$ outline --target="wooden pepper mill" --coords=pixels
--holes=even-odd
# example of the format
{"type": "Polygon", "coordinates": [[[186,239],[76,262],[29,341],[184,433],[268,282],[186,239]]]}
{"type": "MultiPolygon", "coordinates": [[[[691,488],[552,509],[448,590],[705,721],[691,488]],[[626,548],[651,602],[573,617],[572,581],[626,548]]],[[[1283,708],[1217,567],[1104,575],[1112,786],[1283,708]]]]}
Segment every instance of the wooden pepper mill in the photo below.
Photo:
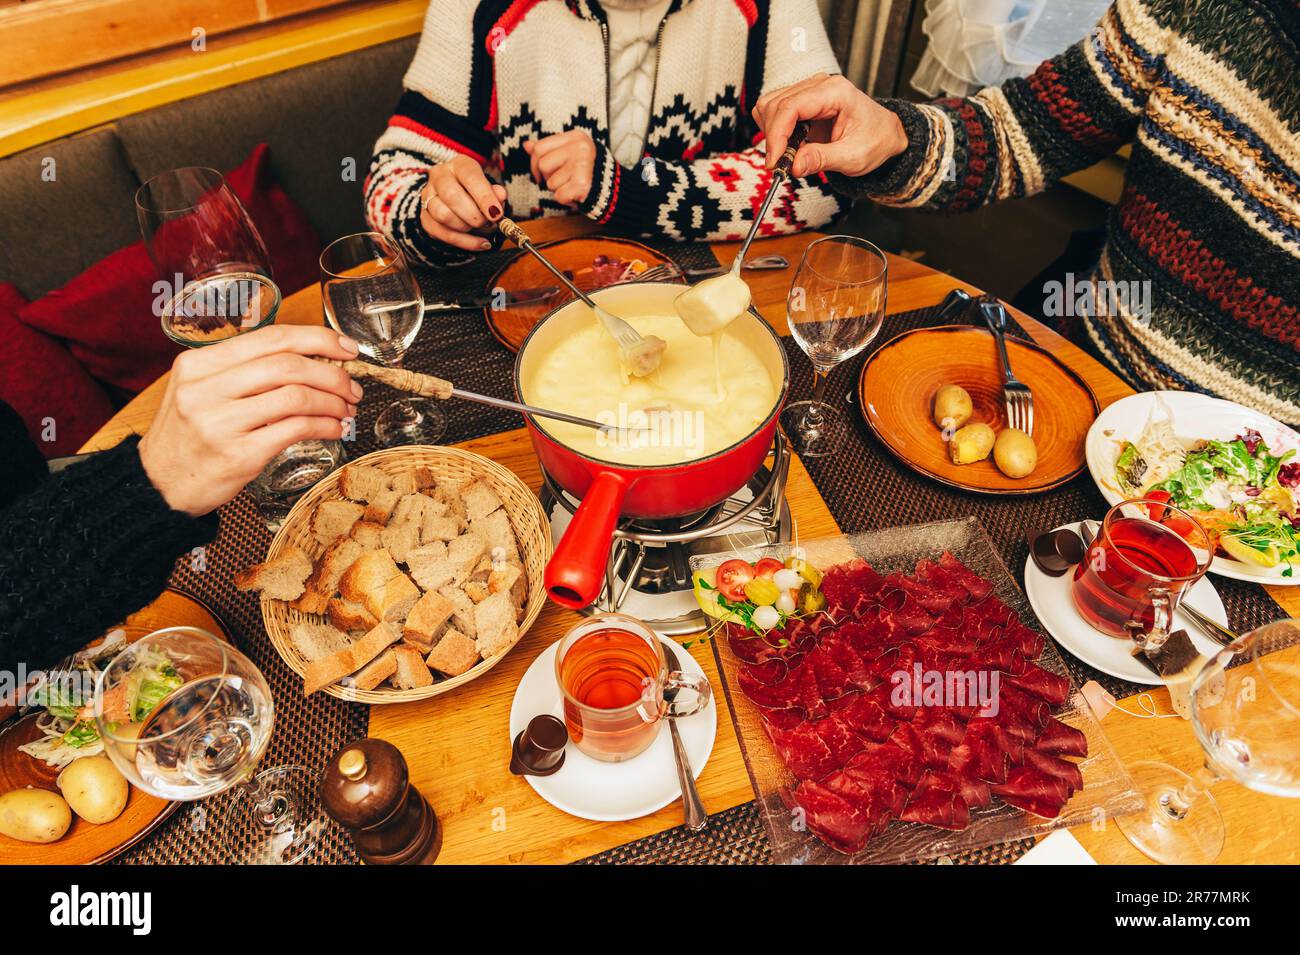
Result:
{"type": "Polygon", "coordinates": [[[441,829],[435,814],[421,793],[410,784],[407,764],[397,748],[382,739],[365,738],[345,746],[327,765],[321,782],[321,803],[327,814],[348,830],[363,861],[373,865],[425,865],[433,863],[441,847],[441,829]]]}

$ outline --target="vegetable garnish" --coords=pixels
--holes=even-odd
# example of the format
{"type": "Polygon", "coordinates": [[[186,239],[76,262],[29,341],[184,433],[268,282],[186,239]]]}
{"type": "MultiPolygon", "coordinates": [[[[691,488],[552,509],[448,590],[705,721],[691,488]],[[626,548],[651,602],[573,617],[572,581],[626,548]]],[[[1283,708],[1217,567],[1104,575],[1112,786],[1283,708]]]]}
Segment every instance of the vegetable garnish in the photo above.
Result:
{"type": "MultiPolygon", "coordinates": [[[[782,629],[790,619],[816,614],[825,608],[826,600],[820,591],[821,573],[803,558],[793,556],[784,562],[774,558],[764,558],[753,565],[735,557],[715,567],[698,570],[694,575],[694,592],[701,609],[716,622],[701,639],[708,641],[717,629],[729,622],[737,623],[752,632],[755,637],[766,637],[770,631],[782,629]]],[[[784,645],[784,637],[780,641],[776,646],[784,645]]]]}

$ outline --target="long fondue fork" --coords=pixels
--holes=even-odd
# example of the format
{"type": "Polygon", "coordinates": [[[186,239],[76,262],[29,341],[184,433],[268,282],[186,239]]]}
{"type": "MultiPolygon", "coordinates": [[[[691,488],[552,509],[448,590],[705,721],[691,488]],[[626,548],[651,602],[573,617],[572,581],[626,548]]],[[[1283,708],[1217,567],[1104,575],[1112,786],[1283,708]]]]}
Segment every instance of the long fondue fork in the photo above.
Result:
{"type": "Polygon", "coordinates": [[[754,217],[750,228],[731,266],[731,272],[737,275],[741,273],[744,258],[756,235],[758,230],[768,211],[778,189],[789,177],[791,167],[797,151],[809,135],[809,125],[805,122],[798,122],[792,131],[784,151],[774,167],[772,178],[768,191],[758,212],[754,217]]]}
{"type": "Polygon", "coordinates": [[[363,378],[378,381],[397,390],[420,396],[445,400],[454,397],[508,410],[567,422],[607,433],[649,430],[645,428],[626,428],[509,400],[467,391],[455,387],[450,381],[434,376],[408,370],[381,366],[358,360],[339,361],[326,359],[317,359],[323,362],[341,367],[354,378],[363,378]]]}
{"type": "Polygon", "coordinates": [[[498,223],[498,227],[503,234],[536,258],[566,286],[570,291],[592,309],[619,346],[624,364],[630,372],[638,377],[648,375],[659,367],[667,342],[656,336],[641,336],[630,324],[599,306],[586,293],[576,286],[564,272],[553,265],[536,247],[518,225],[508,218],[503,217],[498,223]]]}

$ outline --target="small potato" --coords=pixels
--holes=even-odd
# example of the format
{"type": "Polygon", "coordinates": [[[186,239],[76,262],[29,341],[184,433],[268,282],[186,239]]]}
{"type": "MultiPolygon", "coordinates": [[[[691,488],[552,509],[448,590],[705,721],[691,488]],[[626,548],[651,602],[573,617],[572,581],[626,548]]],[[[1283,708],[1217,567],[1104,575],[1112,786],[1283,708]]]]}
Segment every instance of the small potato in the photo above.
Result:
{"type": "Polygon", "coordinates": [[[1027,476],[1033,472],[1037,463],[1037,450],[1032,438],[1019,429],[1007,428],[998,433],[993,450],[993,455],[996,466],[1007,476],[1014,479],[1027,476]]]}
{"type": "Polygon", "coordinates": [[[57,783],[70,808],[81,818],[93,824],[104,824],[112,821],[124,810],[129,794],[129,784],[106,755],[98,755],[75,760],[60,773],[57,783]]]}
{"type": "Polygon", "coordinates": [[[72,814],[66,801],[56,793],[39,789],[20,789],[0,795],[0,834],[24,842],[45,844],[55,842],[65,834],[71,825],[72,814]]]}
{"type": "Polygon", "coordinates": [[[933,419],[939,429],[956,429],[962,427],[971,417],[973,410],[972,400],[968,392],[959,385],[947,384],[940,387],[934,396],[933,419]]]}
{"type": "Polygon", "coordinates": [[[987,458],[994,444],[995,435],[989,424],[977,422],[962,427],[954,434],[950,443],[950,456],[953,464],[964,465],[983,460],[987,458]]]}

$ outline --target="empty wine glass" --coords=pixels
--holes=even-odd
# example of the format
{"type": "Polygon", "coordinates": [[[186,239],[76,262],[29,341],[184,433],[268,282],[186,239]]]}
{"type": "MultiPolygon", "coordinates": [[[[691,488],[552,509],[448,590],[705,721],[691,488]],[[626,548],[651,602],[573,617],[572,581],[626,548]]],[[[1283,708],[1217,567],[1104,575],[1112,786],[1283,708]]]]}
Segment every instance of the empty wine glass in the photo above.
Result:
{"type": "Polygon", "coordinates": [[[146,793],[165,800],[194,801],[234,788],[235,794],[225,818],[225,844],[234,862],[293,865],[314,852],[326,822],[318,801],[319,775],[306,767],[284,766],[253,774],[270,740],[274,717],[272,695],[260,671],[241,652],[202,629],[182,626],[159,630],[133,642],[110,662],[97,678],[93,704],[95,720],[107,756],[130,783],[146,793]]]}
{"type": "Polygon", "coordinates": [[[1210,659],[1194,680],[1190,690],[1191,723],[1205,757],[1204,765],[1190,776],[1165,763],[1143,760],[1129,767],[1137,787],[1146,799],[1138,814],[1118,817],[1116,821],[1127,838],[1148,857],[1166,864],[1208,864],[1220,855],[1226,836],[1222,816],[1209,788],[1218,782],[1230,778],[1251,789],[1274,796],[1300,797],[1300,620],[1284,620],[1264,626],[1240,638],[1210,659]]]}
{"type": "MultiPolygon", "coordinates": [[[[357,341],[362,353],[381,364],[399,368],[406,352],[415,339],[423,321],[424,297],[400,250],[380,233],[369,232],[345,236],[328,245],[320,256],[322,299],[326,317],[332,327],[357,341]]],[[[445,415],[431,399],[404,397],[390,403],[378,416],[373,431],[382,446],[437,443],[445,431],[445,415]]]]}
{"type": "Polygon", "coordinates": [[[886,306],[887,284],[887,260],[884,253],[869,241],[849,236],[826,236],[808,244],[793,280],[787,303],[787,315],[792,336],[812,362],[815,376],[814,399],[791,403],[783,411],[780,422],[795,451],[803,457],[825,456],[840,448],[849,427],[844,412],[824,401],[829,374],[838,364],[863,350],[879,333],[886,306]]]}
{"type": "Polygon", "coordinates": [[[282,295],[273,280],[271,262],[264,243],[247,210],[221,174],[207,167],[183,167],[158,174],[138,188],[135,198],[137,215],[146,250],[168,289],[159,300],[163,332],[187,348],[210,344],[272,323],[278,310],[282,295]]]}

